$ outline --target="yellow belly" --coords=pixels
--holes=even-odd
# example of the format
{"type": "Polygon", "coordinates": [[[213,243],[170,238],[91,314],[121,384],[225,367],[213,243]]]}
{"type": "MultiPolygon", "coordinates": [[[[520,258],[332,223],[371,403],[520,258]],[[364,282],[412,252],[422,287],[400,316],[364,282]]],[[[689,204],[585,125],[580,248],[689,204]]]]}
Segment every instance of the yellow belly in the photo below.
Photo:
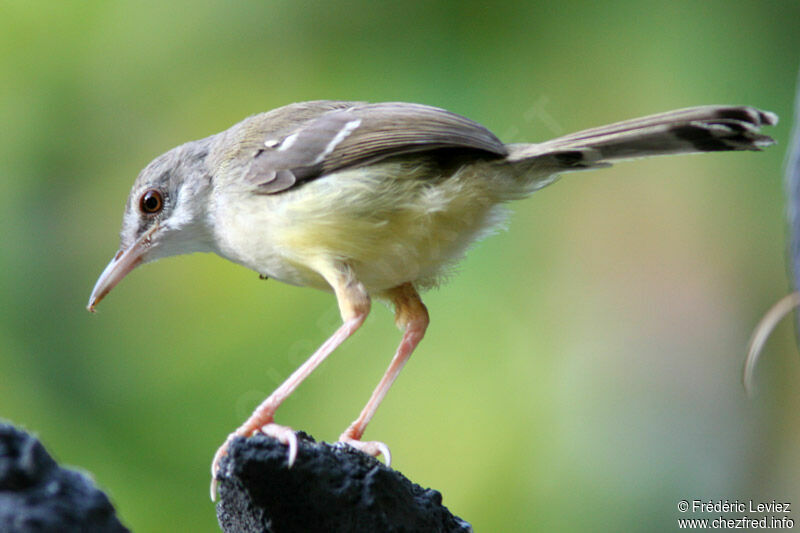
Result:
{"type": "Polygon", "coordinates": [[[431,177],[428,169],[408,168],[407,163],[392,162],[338,172],[277,195],[261,196],[246,193],[226,195],[216,208],[217,224],[225,225],[224,238],[218,244],[220,254],[268,276],[291,284],[330,289],[314,266],[339,262],[349,263],[359,281],[375,295],[406,282],[413,282],[420,290],[435,285],[450,266],[461,258],[469,245],[503,223],[505,210],[500,206],[503,177],[492,165],[474,165],[449,177],[431,177]]]}

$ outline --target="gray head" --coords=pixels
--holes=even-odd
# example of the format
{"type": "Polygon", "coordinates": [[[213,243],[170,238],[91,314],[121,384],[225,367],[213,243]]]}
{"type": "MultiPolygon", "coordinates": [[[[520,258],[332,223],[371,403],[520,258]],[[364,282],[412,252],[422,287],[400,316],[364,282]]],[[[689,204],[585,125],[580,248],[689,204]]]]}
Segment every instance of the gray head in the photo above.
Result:
{"type": "Polygon", "coordinates": [[[126,204],[120,236],[120,248],[99,278],[90,297],[88,308],[91,312],[104,296],[128,273],[140,264],[167,256],[200,251],[211,251],[211,236],[206,223],[206,210],[211,189],[211,173],[207,166],[207,157],[212,137],[183,144],[158,157],[145,167],[135,181],[126,204]]]}

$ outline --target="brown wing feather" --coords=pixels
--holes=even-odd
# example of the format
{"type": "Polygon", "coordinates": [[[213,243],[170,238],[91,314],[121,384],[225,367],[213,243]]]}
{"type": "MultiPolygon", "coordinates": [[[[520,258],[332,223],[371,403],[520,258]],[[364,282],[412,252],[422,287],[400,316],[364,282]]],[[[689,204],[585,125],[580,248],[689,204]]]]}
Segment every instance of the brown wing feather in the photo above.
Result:
{"type": "Polygon", "coordinates": [[[251,180],[262,194],[272,194],[284,191],[298,184],[344,168],[368,164],[391,156],[448,148],[474,150],[488,157],[503,157],[508,154],[505,145],[487,129],[474,121],[442,109],[418,104],[396,103],[364,104],[354,103],[349,107],[330,110],[284,130],[280,138],[265,139],[265,148],[255,156],[248,169],[247,178],[251,180]]]}

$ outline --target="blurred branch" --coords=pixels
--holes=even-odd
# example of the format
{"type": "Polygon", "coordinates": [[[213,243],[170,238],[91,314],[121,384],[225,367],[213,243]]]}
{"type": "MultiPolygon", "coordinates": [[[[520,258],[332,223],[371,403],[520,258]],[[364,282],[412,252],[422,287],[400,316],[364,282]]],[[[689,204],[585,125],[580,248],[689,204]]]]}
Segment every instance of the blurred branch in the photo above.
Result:
{"type": "MultiPolygon", "coordinates": [[[[795,99],[795,111],[792,136],[787,151],[785,182],[785,191],[787,198],[787,211],[789,238],[788,250],[790,275],[794,291],[782,298],[769,309],[756,327],[751,337],[743,371],[743,383],[748,394],[752,394],[755,367],[766,342],[778,323],[800,306],[800,76],[798,76],[795,99]]],[[[800,315],[795,316],[795,329],[796,343],[800,344],[800,315]]]]}
{"type": "MultiPolygon", "coordinates": [[[[795,291],[800,290],[800,75],[798,77],[795,100],[795,111],[792,136],[787,151],[786,176],[787,213],[789,225],[789,249],[792,284],[795,291]]],[[[796,322],[796,326],[800,327],[800,323],[796,322]]]]}

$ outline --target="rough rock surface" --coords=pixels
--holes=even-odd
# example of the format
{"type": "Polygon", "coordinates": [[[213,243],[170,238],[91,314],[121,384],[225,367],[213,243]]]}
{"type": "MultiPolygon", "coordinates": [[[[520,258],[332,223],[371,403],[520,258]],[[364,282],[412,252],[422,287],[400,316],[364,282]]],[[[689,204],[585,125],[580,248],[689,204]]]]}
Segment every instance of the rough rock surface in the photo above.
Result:
{"type": "Polygon", "coordinates": [[[298,454],[293,466],[287,469],[287,448],[274,439],[262,435],[234,440],[220,466],[217,514],[220,525],[225,533],[256,532],[286,533],[295,532],[468,532],[473,530],[469,524],[450,513],[442,504],[442,497],[438,491],[422,488],[375,459],[344,446],[316,442],[301,431],[298,435],[298,454]]]}
{"type": "Polygon", "coordinates": [[[119,533],[129,531],[117,519],[114,509],[107,496],[97,488],[87,475],[60,467],[36,438],[8,424],[0,422],[0,532],[7,533],[57,532],[62,533],[119,533]]]}

